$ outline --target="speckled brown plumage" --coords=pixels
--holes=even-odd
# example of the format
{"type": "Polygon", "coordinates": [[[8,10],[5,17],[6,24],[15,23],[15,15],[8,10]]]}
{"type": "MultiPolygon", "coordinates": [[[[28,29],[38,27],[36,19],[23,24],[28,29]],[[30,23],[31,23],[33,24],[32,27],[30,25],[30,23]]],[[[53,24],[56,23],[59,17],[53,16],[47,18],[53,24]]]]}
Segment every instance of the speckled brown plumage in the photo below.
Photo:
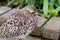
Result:
{"type": "Polygon", "coordinates": [[[30,34],[30,31],[31,33],[34,28],[35,26],[36,28],[36,19],[34,15],[35,14],[31,14],[29,11],[25,10],[22,10],[24,11],[18,11],[10,16],[10,17],[6,19],[6,20],[0,27],[0,38],[5,38],[16,37],[23,38],[29,34],[30,34]]]}

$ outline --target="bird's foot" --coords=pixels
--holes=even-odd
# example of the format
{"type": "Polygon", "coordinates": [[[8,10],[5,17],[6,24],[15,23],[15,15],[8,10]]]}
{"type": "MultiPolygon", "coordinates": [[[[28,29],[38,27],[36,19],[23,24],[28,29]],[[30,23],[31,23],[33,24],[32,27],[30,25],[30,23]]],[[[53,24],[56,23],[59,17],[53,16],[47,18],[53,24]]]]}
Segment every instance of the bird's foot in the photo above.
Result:
{"type": "Polygon", "coordinates": [[[16,40],[21,40],[23,39],[16,38],[16,40]]]}

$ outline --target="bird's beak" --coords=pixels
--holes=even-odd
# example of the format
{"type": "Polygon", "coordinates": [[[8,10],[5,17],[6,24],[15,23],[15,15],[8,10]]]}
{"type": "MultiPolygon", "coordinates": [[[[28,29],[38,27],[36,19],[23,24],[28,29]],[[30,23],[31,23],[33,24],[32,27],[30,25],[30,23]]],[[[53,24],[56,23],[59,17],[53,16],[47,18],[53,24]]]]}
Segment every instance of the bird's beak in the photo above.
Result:
{"type": "Polygon", "coordinates": [[[37,11],[33,14],[38,15],[40,13],[37,11]]]}

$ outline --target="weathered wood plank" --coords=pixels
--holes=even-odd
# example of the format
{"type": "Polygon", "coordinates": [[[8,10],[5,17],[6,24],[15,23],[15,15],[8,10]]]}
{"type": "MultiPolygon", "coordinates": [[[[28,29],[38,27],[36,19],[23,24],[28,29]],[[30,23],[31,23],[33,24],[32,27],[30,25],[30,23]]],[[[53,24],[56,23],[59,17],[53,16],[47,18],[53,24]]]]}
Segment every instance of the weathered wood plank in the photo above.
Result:
{"type": "Polygon", "coordinates": [[[13,9],[9,11],[0,16],[0,25],[5,22],[5,21],[9,16],[19,10],[16,9],[13,9]]]}
{"type": "Polygon", "coordinates": [[[45,17],[36,16],[37,18],[37,26],[33,31],[31,34],[33,35],[40,36],[42,35],[43,29],[41,27],[46,21],[48,19],[43,18],[45,17]]]}
{"type": "Polygon", "coordinates": [[[49,20],[46,25],[43,27],[44,29],[43,33],[43,37],[51,39],[58,40],[60,33],[60,18],[59,17],[55,17],[51,19],[50,18],[50,22],[49,20]]]}
{"type": "Polygon", "coordinates": [[[0,8],[0,15],[1,15],[10,10],[12,9],[10,7],[2,6],[0,8]]]}

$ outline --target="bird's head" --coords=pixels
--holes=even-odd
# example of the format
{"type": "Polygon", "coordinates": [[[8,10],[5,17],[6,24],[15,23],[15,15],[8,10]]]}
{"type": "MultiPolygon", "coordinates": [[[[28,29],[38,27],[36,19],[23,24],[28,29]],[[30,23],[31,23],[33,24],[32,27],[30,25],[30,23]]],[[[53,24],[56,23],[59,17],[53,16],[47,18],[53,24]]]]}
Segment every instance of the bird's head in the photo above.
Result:
{"type": "Polygon", "coordinates": [[[22,10],[26,10],[30,12],[32,14],[38,15],[39,14],[37,10],[34,6],[27,6],[22,9],[22,10]]]}

